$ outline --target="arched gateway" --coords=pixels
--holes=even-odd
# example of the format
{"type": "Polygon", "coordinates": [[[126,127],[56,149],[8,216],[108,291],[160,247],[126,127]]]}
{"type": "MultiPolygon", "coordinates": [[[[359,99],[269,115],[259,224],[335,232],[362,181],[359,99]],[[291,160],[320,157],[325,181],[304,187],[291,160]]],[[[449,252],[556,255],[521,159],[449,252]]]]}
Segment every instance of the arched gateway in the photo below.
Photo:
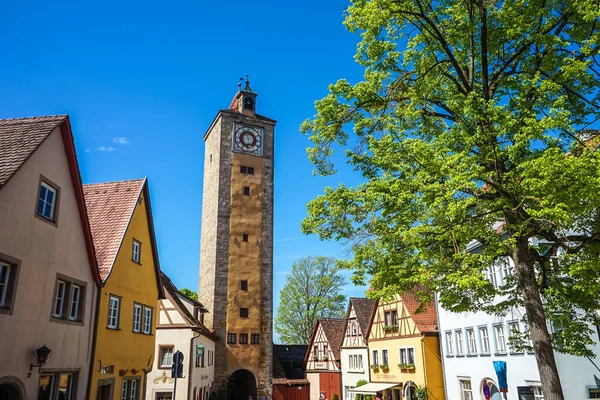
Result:
{"type": "Polygon", "coordinates": [[[3,383],[1,384],[0,385],[0,400],[23,400],[23,395],[22,397],[21,392],[17,386],[10,383],[3,383]]]}
{"type": "Polygon", "coordinates": [[[247,370],[242,369],[236,371],[228,377],[228,400],[248,400],[251,395],[253,400],[257,400],[257,391],[256,380],[254,374],[247,370]]]}

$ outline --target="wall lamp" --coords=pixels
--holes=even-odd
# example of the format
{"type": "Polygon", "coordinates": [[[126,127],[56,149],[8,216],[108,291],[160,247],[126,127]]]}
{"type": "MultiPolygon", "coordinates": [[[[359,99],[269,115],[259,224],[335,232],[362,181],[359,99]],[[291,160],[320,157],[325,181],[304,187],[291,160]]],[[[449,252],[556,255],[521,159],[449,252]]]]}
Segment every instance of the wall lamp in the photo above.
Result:
{"type": "Polygon", "coordinates": [[[30,377],[32,372],[32,368],[36,367],[40,370],[42,369],[41,368],[47,361],[50,357],[52,353],[52,352],[49,348],[44,345],[36,350],[35,349],[34,355],[36,359],[37,363],[38,364],[30,363],[29,373],[28,371],[28,377],[30,377]]]}

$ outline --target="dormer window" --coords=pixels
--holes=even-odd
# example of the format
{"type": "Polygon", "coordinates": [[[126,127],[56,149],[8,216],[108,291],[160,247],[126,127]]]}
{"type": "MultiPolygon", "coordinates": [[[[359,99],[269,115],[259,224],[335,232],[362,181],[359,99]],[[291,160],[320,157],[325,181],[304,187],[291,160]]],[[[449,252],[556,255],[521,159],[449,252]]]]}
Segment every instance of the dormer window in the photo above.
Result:
{"type": "Polygon", "coordinates": [[[249,97],[245,97],[244,100],[244,109],[247,110],[254,110],[254,102],[253,98],[249,97]]]}

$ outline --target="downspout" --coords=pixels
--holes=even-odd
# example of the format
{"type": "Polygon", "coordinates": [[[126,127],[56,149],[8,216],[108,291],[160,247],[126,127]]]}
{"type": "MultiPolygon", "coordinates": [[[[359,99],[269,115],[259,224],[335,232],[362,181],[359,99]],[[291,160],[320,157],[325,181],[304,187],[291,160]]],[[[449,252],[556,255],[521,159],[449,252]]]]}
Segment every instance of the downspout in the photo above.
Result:
{"type": "Polygon", "coordinates": [[[436,307],[436,311],[438,326],[439,337],[440,355],[442,366],[442,373],[444,388],[444,396],[446,400],[448,400],[448,387],[446,383],[446,376],[445,359],[443,351],[443,342],[445,339],[442,334],[441,324],[440,318],[439,305],[437,293],[434,293],[434,299],[436,307]]]}
{"type": "MultiPolygon", "coordinates": [[[[192,374],[193,362],[192,362],[195,357],[194,346],[194,341],[195,339],[200,337],[201,333],[195,331],[192,327],[192,333],[193,335],[190,340],[189,372],[188,375],[188,383],[187,398],[190,398],[191,389],[192,387],[192,374]],[[194,336],[195,333],[198,333],[198,336],[194,336]]],[[[176,400],[178,399],[174,399],[172,400],[176,400]]],[[[200,399],[203,400],[205,399],[200,399]]]]}
{"type": "Polygon", "coordinates": [[[91,358],[90,367],[88,373],[88,382],[85,399],[91,399],[92,387],[92,383],[93,371],[95,367],[95,358],[97,339],[99,314],[100,308],[102,288],[105,286],[102,282],[97,289],[96,302],[93,322],[92,345],[91,358]]]}

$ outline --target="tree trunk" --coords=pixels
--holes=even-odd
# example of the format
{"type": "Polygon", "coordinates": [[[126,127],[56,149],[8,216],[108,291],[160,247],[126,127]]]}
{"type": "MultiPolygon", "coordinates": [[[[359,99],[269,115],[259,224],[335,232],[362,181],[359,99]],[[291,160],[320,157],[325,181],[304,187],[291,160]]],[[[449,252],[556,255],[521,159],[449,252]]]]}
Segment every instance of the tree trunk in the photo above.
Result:
{"type": "Polygon", "coordinates": [[[564,400],[561,384],[557,368],[546,319],[539,288],[535,274],[535,263],[529,252],[528,240],[524,237],[517,240],[513,256],[517,277],[523,293],[524,305],[527,315],[531,339],[534,350],[545,400],[564,400]]]}

